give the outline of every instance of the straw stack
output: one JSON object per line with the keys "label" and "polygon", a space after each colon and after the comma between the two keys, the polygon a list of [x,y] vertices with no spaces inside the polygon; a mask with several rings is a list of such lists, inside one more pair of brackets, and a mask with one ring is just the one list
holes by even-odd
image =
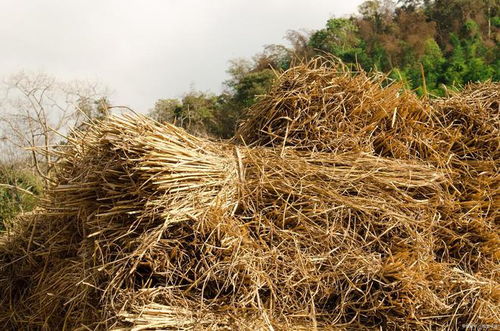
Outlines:
{"label": "straw stack", "polygon": [[[498,104],[487,97],[499,87],[493,84],[470,87],[461,94],[428,103],[379,77],[349,72],[340,65],[315,61],[283,73],[273,91],[255,106],[240,128],[238,138],[253,146],[208,141],[191,135],[171,125],[163,125],[141,116],[112,117],[92,124],[86,130],[73,133],[66,144],[53,152],[59,157],[55,182],[44,206],[10,224],[0,240],[0,325],[8,329],[114,329],[118,330],[187,329],[359,329],[374,328],[415,330],[458,329],[467,324],[493,324],[499,321],[498,226],[496,222],[498,196],[498,136],[492,136],[498,128]],[[470,170],[477,165],[477,176]],[[467,122],[456,121],[467,116]]]}
{"label": "straw stack", "polygon": [[439,230],[443,244],[438,253],[444,260],[451,259],[466,270],[473,272],[492,270],[490,266],[483,269],[483,263],[489,265],[498,263],[500,238],[498,228],[500,212],[500,126],[499,83],[472,84],[446,98],[431,100],[420,100],[412,93],[403,89],[400,83],[391,81],[384,75],[350,71],[341,63],[320,58],[290,69],[278,77],[271,91],[249,110],[248,115],[238,129],[235,140],[253,146],[267,146],[280,149],[289,148],[304,151],[362,151],[378,156],[407,160],[418,160],[432,164],[449,178],[450,182],[446,190],[451,196],[439,209],[444,224]]}
{"label": "straw stack", "polygon": [[[412,93],[403,89],[400,84],[390,82],[384,74],[369,74],[363,71],[353,72],[340,63],[318,58],[306,64],[291,68],[278,77],[270,92],[248,111],[247,117],[239,127],[235,138],[251,146],[291,147],[302,150],[335,152],[350,151],[362,151],[388,157],[407,158],[412,157],[423,158],[435,147],[426,144],[434,132],[428,128],[427,123],[432,120],[432,110],[429,105],[421,101]],[[440,141],[429,141],[434,144]]]}

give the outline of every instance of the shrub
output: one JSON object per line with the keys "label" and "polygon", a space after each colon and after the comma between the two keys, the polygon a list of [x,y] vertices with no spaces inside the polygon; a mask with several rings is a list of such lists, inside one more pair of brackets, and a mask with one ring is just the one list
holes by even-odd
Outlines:
{"label": "shrub", "polygon": [[40,179],[29,170],[16,164],[4,165],[6,164],[0,164],[0,231],[3,230],[3,225],[5,221],[12,218],[21,212],[32,210],[36,205],[38,201],[38,197],[42,189],[42,185]]}

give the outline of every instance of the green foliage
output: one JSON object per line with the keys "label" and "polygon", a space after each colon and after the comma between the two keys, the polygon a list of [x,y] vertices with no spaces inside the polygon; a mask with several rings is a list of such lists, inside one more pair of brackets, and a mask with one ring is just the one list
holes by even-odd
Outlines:
{"label": "green foliage", "polygon": [[467,67],[466,58],[465,52],[458,37],[453,33],[450,39],[453,46],[453,49],[448,59],[446,68],[444,74],[446,83],[454,86],[463,82],[466,73],[468,69]]}
{"label": "green foliage", "polygon": [[274,72],[270,69],[265,69],[263,70],[254,72],[254,71],[248,73],[233,83],[234,94],[233,101],[239,106],[244,108],[251,106],[255,102],[257,97],[264,94],[268,91],[271,86],[275,76]]}
{"label": "green foliage", "polygon": [[168,122],[173,123],[184,128],[189,132],[201,135],[206,135],[213,134],[218,130],[217,121],[217,114],[220,107],[217,97],[212,95],[197,91],[192,91],[184,95],[181,100],[175,99],[161,99],[157,101],[154,108],[150,113],[151,117],[161,122]]}
{"label": "green foliage", "polygon": [[[441,76],[442,68],[446,61],[443,55],[441,50],[435,40],[431,39],[426,41],[425,52],[420,60],[423,69],[427,87],[428,91],[437,91],[441,82]],[[418,85],[422,85],[423,81],[422,84],[414,83],[414,89]]]}
{"label": "green foliage", "polygon": [[500,26],[500,17],[498,16],[496,16],[491,18],[491,24],[495,27],[499,28]]}
{"label": "green foliage", "polygon": [[338,18],[334,18],[327,21],[326,28],[314,33],[310,38],[309,43],[310,47],[334,54],[347,62],[355,62],[357,57],[356,55],[361,53],[363,51],[360,47],[360,40],[357,35],[358,28],[352,19]]}
{"label": "green foliage", "polygon": [[432,95],[441,95],[445,92],[441,87],[443,80],[442,70],[446,60],[434,39],[428,39],[425,44],[425,50],[423,55],[415,62],[406,66],[402,71],[406,78],[407,86],[412,89],[414,89],[420,94],[424,94],[424,80],[425,82],[425,90]]}
{"label": "green foliage", "polygon": [[[4,222],[16,216],[18,213],[32,210],[36,205],[38,201],[38,197],[42,190],[42,184],[39,178],[30,171],[26,169],[22,169],[17,165],[0,165],[0,231],[2,230]],[[25,190],[32,193],[31,195],[23,190]]]}
{"label": "green foliage", "polygon": [[484,59],[479,57],[473,57],[468,60],[468,69],[467,73],[463,79],[468,82],[486,81],[494,76],[495,70],[492,65],[487,65]]}
{"label": "green foliage", "polygon": [[392,1],[367,0],[359,8],[361,17],[329,19],[325,28],[317,31],[311,35],[309,46],[321,51],[337,56],[347,63],[358,63],[367,70],[390,70],[392,77],[404,81],[406,85],[421,94],[425,91],[433,95],[442,95],[446,88],[460,87],[471,81],[497,80],[499,76],[498,43],[490,39],[498,35],[496,16],[492,16],[488,25],[488,14],[497,12],[498,6],[491,8],[485,3],[468,0],[447,0],[425,1],[402,0],[398,2],[401,7],[396,7]]}

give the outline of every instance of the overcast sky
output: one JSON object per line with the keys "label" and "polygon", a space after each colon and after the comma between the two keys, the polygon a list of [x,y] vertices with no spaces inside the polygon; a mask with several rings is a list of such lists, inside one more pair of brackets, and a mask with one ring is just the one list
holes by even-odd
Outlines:
{"label": "overcast sky", "polygon": [[62,79],[81,79],[99,82],[112,90],[111,100],[114,105],[127,105],[139,111],[149,110],[158,98],[179,97],[192,87],[203,91],[220,92],[224,81],[227,77],[226,70],[230,59],[243,57],[248,58],[260,51],[265,44],[286,43],[283,37],[288,29],[297,30],[301,29],[314,30],[324,26],[328,18],[345,16],[355,12],[361,0],[162,0],[127,1],[120,0],[0,0],[0,77],[21,70],[46,72]]}

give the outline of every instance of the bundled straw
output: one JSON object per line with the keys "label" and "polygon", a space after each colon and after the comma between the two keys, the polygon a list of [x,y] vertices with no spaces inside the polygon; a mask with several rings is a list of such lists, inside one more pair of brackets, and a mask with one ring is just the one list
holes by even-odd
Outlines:
{"label": "bundled straw", "polygon": [[415,159],[431,163],[440,169],[451,181],[446,190],[452,195],[440,209],[444,224],[440,229],[443,243],[436,253],[444,260],[452,260],[466,270],[491,270],[491,266],[483,269],[483,264],[498,263],[500,192],[500,112],[498,99],[500,92],[500,83],[471,84],[461,92],[432,102],[420,100],[412,93],[403,89],[400,84],[391,81],[384,75],[350,71],[342,63],[317,58],[307,63],[290,69],[278,77],[271,92],[249,110],[248,117],[240,126],[235,139],[247,144],[308,151],[351,152],[363,151],[380,156],[407,160]]}
{"label": "bundled straw", "polygon": [[450,97],[434,100],[433,105],[438,124],[433,129],[440,134],[447,143],[446,148],[437,152],[442,160],[446,160],[447,171],[453,182],[452,192],[457,203],[456,210],[445,217],[445,222],[440,230],[443,246],[439,251],[439,255],[458,263],[463,270],[488,275],[499,281],[498,264],[500,257],[500,233],[498,220],[500,220],[500,107],[499,103],[500,83],[484,83],[482,84],[471,84],[459,93],[453,93]]}
{"label": "bundled straw", "polygon": [[[54,186],[42,208],[11,223],[0,241],[0,325],[13,329],[254,329],[375,328],[411,330],[458,329],[468,325],[497,324],[500,317],[498,258],[499,230],[494,207],[498,202],[498,153],[492,133],[499,128],[495,103],[486,97],[499,88],[494,84],[470,87],[461,94],[429,104],[394,85],[381,87],[382,79],[363,73],[351,73],[340,66],[313,62],[285,72],[272,92],[260,102],[240,129],[239,136],[253,147],[234,145],[197,138],[171,125],[162,125],[140,116],[113,117],[91,124],[87,130],[74,133],[55,153],[59,158]],[[478,162],[480,183],[475,182],[471,169]],[[473,114],[490,115],[484,123]],[[477,127],[466,127],[473,119],[478,121]]]}
{"label": "bundled straw", "polygon": [[358,151],[373,152],[382,156],[405,158],[412,157],[425,158],[441,141],[428,141],[432,135],[424,124],[431,120],[432,110],[428,105],[422,102],[412,93],[402,88],[400,84],[392,83],[382,74],[369,75],[363,71],[351,72],[343,64],[319,58],[306,64],[294,67],[279,76],[271,91],[249,110],[247,118],[240,126],[236,134],[236,138],[250,145],[281,147],[289,146],[302,150],[335,152],[340,151]]}

